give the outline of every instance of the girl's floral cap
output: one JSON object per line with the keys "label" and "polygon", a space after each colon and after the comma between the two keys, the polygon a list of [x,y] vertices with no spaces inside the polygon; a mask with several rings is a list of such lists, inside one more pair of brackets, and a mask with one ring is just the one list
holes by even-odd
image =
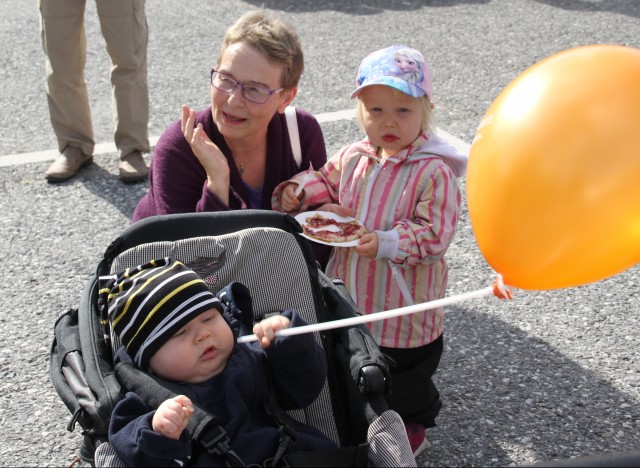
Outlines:
{"label": "girl's floral cap", "polygon": [[356,82],[357,88],[351,93],[351,98],[356,98],[365,87],[373,85],[384,85],[392,87],[413,97],[421,97],[427,95],[430,101],[432,96],[432,75],[430,67],[420,52],[412,48],[401,45],[395,45],[373,52],[364,58],[359,68]]}

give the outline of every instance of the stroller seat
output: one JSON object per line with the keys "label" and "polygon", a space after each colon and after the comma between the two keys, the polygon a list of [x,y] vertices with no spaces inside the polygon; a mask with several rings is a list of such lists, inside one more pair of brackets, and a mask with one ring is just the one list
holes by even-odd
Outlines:
{"label": "stroller seat", "polygon": [[[142,264],[154,258],[170,257],[180,261],[198,273],[214,294],[235,280],[249,288],[253,302],[254,322],[270,314],[293,308],[309,323],[345,318],[358,313],[342,283],[328,278],[317,268],[308,241],[299,235],[300,227],[290,216],[274,212],[245,210],[224,213],[203,213],[161,216],[143,220],[129,227],[109,246],[95,276],[87,283],[78,315],[90,314],[90,321],[99,320],[96,302],[96,278]],[[380,355],[370,356],[370,348],[378,349],[364,326],[313,333],[327,353],[329,374],[322,391],[315,401],[305,409],[287,412],[292,418],[315,427],[341,446],[369,442],[367,466],[416,466],[400,416],[387,408],[383,396],[386,386],[372,389],[365,381],[371,367],[388,380],[388,371]],[[87,456],[89,462],[98,466],[122,466],[108,442],[98,440],[94,457]],[[111,353],[119,348],[120,343],[113,337],[108,347]],[[98,333],[95,325],[91,336],[109,340],[108,333]],[[108,366],[101,374],[113,372]],[[56,382],[52,359],[52,379]],[[86,417],[78,420],[88,426]],[[359,356],[358,369],[353,366]]]}
{"label": "stroller seat", "polygon": [[[184,239],[173,242],[159,242],[142,244],[119,254],[112,264],[111,274],[146,262],[150,259],[170,257],[180,261],[200,275],[214,293],[235,280],[248,287],[253,301],[254,321],[259,321],[266,315],[286,309],[295,309],[309,323],[317,323],[317,318],[313,296],[307,271],[302,254],[293,236],[281,230],[272,228],[250,228],[235,233],[218,236],[207,236]],[[333,419],[326,409],[331,407],[329,391],[327,383],[314,403],[305,409],[288,412],[293,418],[321,429],[329,437],[339,444],[338,432]],[[113,342],[116,351],[120,344]],[[315,333],[317,341],[321,342],[319,335]]]}

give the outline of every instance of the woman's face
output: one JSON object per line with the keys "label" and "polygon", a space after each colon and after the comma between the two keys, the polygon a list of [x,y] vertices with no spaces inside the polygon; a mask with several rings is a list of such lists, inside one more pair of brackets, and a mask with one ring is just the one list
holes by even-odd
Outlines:
{"label": "woman's face", "polygon": [[[286,107],[293,99],[296,89],[273,94],[262,104],[249,101],[243,96],[241,88],[238,84],[231,93],[220,91],[211,85],[212,116],[220,132],[227,141],[266,137],[267,127],[275,112],[283,112]],[[282,65],[269,62],[265,56],[252,47],[244,43],[234,43],[227,47],[216,70],[231,77],[240,83],[260,85],[272,90],[281,88]]]}

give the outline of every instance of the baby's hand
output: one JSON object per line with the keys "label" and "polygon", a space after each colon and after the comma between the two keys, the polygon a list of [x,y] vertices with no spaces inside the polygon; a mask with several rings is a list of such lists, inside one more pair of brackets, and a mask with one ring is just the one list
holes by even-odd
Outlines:
{"label": "baby's hand", "polygon": [[156,411],[152,420],[152,429],[156,432],[168,438],[178,440],[181,434],[186,427],[194,411],[192,403],[190,399],[183,395],[179,395],[171,399],[164,401]]}
{"label": "baby's hand", "polygon": [[378,238],[376,232],[368,233],[361,236],[358,245],[354,246],[355,252],[364,257],[371,258],[375,258],[377,254],[378,248]]}
{"label": "baby's hand", "polygon": [[280,315],[275,315],[261,321],[254,326],[253,333],[257,335],[260,344],[262,348],[266,348],[270,346],[271,342],[274,340],[276,331],[288,328],[290,325],[290,321],[287,317]]}
{"label": "baby's hand", "polygon": [[[302,200],[295,195],[295,191],[298,185],[293,183],[290,183],[283,189],[282,194],[282,207],[285,212],[289,212],[294,210],[299,207]],[[301,195],[302,197],[304,190]]]}

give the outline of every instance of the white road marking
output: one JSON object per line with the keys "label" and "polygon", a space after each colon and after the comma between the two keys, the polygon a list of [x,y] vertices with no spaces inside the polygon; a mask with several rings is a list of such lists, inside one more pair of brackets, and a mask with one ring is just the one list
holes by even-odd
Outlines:
{"label": "white road marking", "polygon": [[[36,152],[12,154],[0,156],[0,167],[13,166],[54,160],[58,153],[58,149],[50,149]],[[355,110],[351,109],[317,114],[316,117],[319,123],[333,122],[344,120],[349,120],[355,118]],[[459,150],[467,154],[469,153],[470,148],[469,144],[439,128],[437,133],[448,141]],[[94,156],[103,154],[116,153],[117,151],[114,143],[100,143],[95,145]],[[159,136],[150,137],[150,145],[153,147],[157,143]]]}

